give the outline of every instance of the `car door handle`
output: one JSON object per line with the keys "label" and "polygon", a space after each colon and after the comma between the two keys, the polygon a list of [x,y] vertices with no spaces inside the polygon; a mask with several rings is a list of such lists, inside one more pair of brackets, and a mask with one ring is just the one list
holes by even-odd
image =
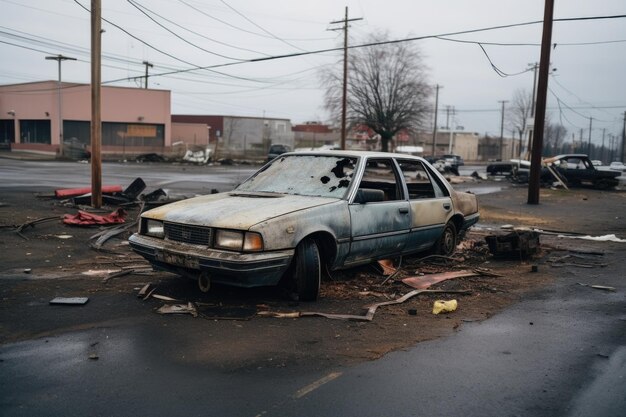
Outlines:
{"label": "car door handle", "polygon": [[400,208],[398,209],[401,214],[407,214],[409,211],[409,209],[407,208]]}
{"label": "car door handle", "polygon": [[451,204],[449,203],[445,203],[444,202],[443,207],[446,211],[449,211],[451,208]]}

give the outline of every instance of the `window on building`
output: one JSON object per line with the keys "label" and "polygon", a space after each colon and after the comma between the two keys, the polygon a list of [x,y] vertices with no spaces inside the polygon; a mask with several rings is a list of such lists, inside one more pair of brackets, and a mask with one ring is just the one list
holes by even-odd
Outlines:
{"label": "window on building", "polygon": [[19,120],[20,128],[20,142],[24,143],[51,144],[51,126],[49,120]]}
{"label": "window on building", "polygon": [[0,148],[9,148],[11,143],[14,143],[15,139],[15,123],[13,119],[6,120],[0,120]]}
{"label": "window on building", "polygon": [[90,145],[91,126],[89,121],[64,121],[63,125],[64,127],[64,140],[75,138],[77,142],[86,145]]}
{"label": "window on building", "polygon": [[149,147],[160,146],[164,146],[164,125],[160,124],[115,123],[111,122],[104,122],[102,125],[102,144],[110,146],[133,146],[140,147],[144,146]]}

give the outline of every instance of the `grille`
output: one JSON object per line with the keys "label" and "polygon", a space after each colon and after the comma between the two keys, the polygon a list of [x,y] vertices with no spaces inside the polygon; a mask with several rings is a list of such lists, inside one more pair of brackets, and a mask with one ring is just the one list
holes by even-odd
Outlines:
{"label": "grille", "polygon": [[209,246],[211,242],[212,233],[212,229],[207,227],[196,226],[174,223],[165,222],[164,225],[165,236],[170,240],[193,244]]}

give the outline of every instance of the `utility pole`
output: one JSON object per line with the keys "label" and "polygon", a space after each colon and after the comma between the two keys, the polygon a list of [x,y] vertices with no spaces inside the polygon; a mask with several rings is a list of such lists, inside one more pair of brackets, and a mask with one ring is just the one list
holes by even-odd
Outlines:
{"label": "utility pole", "polygon": [[348,8],[346,5],[345,10],[345,16],[343,20],[331,21],[330,24],[343,23],[343,28],[339,29],[344,31],[344,51],[343,74],[342,103],[341,132],[341,149],[346,150],[346,138],[347,130],[346,126],[347,120],[347,90],[348,68],[348,22],[352,21],[361,20],[363,18],[358,18],[348,19]]}
{"label": "utility pole", "polygon": [[438,84],[436,86],[436,98],[435,102],[434,119],[433,137],[432,150],[432,155],[434,158],[436,151],[436,145],[437,127],[438,105],[438,99],[440,87],[441,88],[443,87]]}
{"label": "utility pole", "polygon": [[528,199],[528,204],[539,204],[539,186],[542,167],[541,161],[543,142],[543,136],[547,97],[549,68],[553,18],[554,0],[545,0],[544,16],[543,21],[543,31],[541,49],[541,55],[539,71],[539,76],[537,88],[537,101],[536,105],[534,130],[535,134],[533,140],[531,159],[531,165],[529,178]]}
{"label": "utility pole", "polygon": [[57,106],[59,131],[59,156],[63,157],[64,155],[63,145],[64,145],[63,123],[62,112],[62,99],[61,95],[62,85],[61,62],[67,60],[71,60],[75,61],[76,58],[64,56],[60,54],[55,56],[46,56],[45,59],[48,60],[54,60],[58,62],[58,72],[57,95],[58,102]]}
{"label": "utility pole", "polygon": [[499,150],[500,158],[502,161],[503,157],[503,141],[504,123],[505,105],[508,101],[504,100],[500,100],[501,105],[501,120],[500,139],[500,143]]}
{"label": "utility pole", "polygon": [[622,162],[626,162],[626,110],[624,113],[623,125],[622,136],[622,145],[621,160]]}
{"label": "utility pole", "polygon": [[592,124],[592,117],[589,117],[589,129],[588,140],[587,153],[590,158],[591,158],[591,142]]}
{"label": "utility pole", "polygon": [[146,61],[141,62],[145,65],[145,76],[144,89],[147,89],[148,87],[148,77],[149,77],[148,73],[148,69],[149,67],[152,68],[153,66],[153,64],[147,61]]}
{"label": "utility pole", "polygon": [[99,209],[102,205],[101,163],[101,0],[91,0],[91,109],[91,161],[92,183],[92,206]]}
{"label": "utility pole", "polygon": [[446,105],[446,129],[450,129],[449,124],[450,116],[451,114],[454,118],[455,112],[454,106],[448,105]]}
{"label": "utility pole", "polygon": [[530,116],[532,123],[529,128],[528,135],[528,140],[526,154],[526,159],[530,159],[530,153],[532,149],[534,122],[535,109],[537,84],[537,77],[539,66],[539,64],[535,62],[532,66],[533,71],[534,75],[533,80],[533,85],[531,101]]}

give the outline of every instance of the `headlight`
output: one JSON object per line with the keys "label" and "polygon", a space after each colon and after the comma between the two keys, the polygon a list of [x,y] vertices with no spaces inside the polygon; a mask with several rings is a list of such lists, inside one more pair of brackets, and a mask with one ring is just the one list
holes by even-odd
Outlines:
{"label": "headlight", "polygon": [[151,219],[145,219],[144,228],[144,233],[149,236],[160,238],[164,238],[165,234],[164,233],[164,226],[162,221]]}
{"label": "headlight", "polygon": [[249,252],[262,251],[263,249],[263,241],[260,234],[252,232],[246,232],[217,229],[215,236],[215,241],[214,245],[216,248],[229,250]]}

